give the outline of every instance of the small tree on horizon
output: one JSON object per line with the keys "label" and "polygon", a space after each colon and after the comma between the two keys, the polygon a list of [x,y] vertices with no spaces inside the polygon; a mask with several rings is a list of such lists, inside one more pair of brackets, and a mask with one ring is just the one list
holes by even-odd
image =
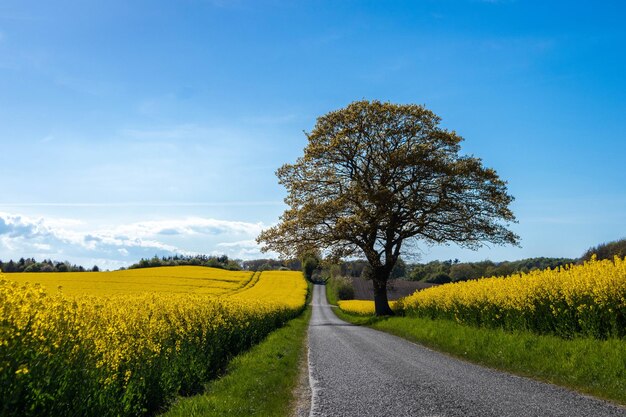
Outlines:
{"label": "small tree on horizon", "polygon": [[319,268],[321,261],[321,257],[317,251],[306,251],[302,256],[301,260],[302,268],[304,274],[306,278],[310,281],[312,281],[314,271]]}
{"label": "small tree on horizon", "polygon": [[492,169],[483,167],[481,159],[460,155],[460,143],[463,139],[454,132],[439,128],[440,118],[421,105],[399,105],[374,101],[357,101],[340,110],[331,112],[319,118],[313,130],[307,134],[308,142],[303,155],[295,163],[284,165],[276,172],[280,182],[288,191],[285,201],[289,208],[283,213],[279,224],[262,232],[257,239],[264,251],[272,250],[290,258],[313,248],[333,258],[364,256],[368,263],[374,286],[375,309],[377,315],[392,315],[387,298],[387,283],[404,247],[411,242],[434,244],[455,243],[463,247],[476,248],[487,242],[498,244],[517,244],[520,238],[507,228],[516,219],[509,207],[514,198],[507,193],[506,185]]}

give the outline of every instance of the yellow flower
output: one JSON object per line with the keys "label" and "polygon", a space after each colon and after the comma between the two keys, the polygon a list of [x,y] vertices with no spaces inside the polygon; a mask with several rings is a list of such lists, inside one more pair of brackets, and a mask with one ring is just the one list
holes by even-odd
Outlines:
{"label": "yellow flower", "polygon": [[444,285],[417,292],[400,301],[404,309],[409,314],[452,319],[466,324],[495,326],[513,329],[520,328],[569,336],[578,333],[599,337],[625,336],[626,330],[618,324],[626,319],[626,260],[616,257],[612,260],[597,261],[595,257],[582,265],[573,265],[553,270],[536,271],[504,277],[495,277]]}
{"label": "yellow flower", "polygon": [[[49,292],[42,286],[25,282],[26,274],[13,274],[20,282],[7,281],[0,275],[0,348],[10,358],[38,357],[32,363],[20,365],[15,374],[21,376],[31,372],[36,375],[54,372],[61,366],[71,375],[89,375],[94,381],[73,381],[74,384],[96,387],[100,390],[88,396],[113,403],[122,399],[106,397],[124,395],[124,389],[132,389],[133,395],[148,395],[146,391],[160,386],[155,380],[154,369],[185,379],[190,372],[196,372],[191,379],[200,383],[219,369],[233,355],[303,310],[307,292],[307,284],[300,272],[272,271],[257,273],[184,266],[125,271],[78,273],[39,273],[27,278],[55,289],[61,282],[65,290]],[[14,384],[27,383],[14,378],[9,382]],[[169,380],[166,386],[183,386]]]}
{"label": "yellow flower", "polygon": [[15,374],[17,375],[21,375],[28,374],[29,372],[29,370],[27,366],[23,364],[22,365],[21,364],[17,370],[16,370]]}
{"label": "yellow flower", "polygon": [[[375,315],[375,306],[374,301],[362,300],[342,300],[337,302],[339,307],[342,311],[352,314],[361,315]],[[396,310],[400,308],[400,304],[395,301],[390,301],[389,304],[392,310]]]}

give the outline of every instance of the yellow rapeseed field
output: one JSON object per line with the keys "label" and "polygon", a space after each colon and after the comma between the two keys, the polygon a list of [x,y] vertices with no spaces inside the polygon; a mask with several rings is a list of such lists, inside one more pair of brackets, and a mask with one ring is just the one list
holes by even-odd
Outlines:
{"label": "yellow rapeseed field", "polygon": [[169,267],[145,268],[106,272],[77,272],[55,273],[17,273],[5,274],[7,279],[23,283],[37,283],[53,291],[60,287],[63,293],[71,295],[87,294],[92,295],[103,295],[126,294],[146,292],[220,295],[242,288],[252,277],[253,273],[249,271],[228,271],[222,269],[198,266],[167,266]]}
{"label": "yellow rapeseed field", "polygon": [[259,274],[259,278],[256,284],[233,295],[229,298],[247,301],[248,300],[273,300],[294,309],[301,309],[307,294],[307,286],[306,282],[302,277],[302,273],[293,271],[266,271]]}
{"label": "yellow rapeseed field", "polygon": [[536,271],[505,277],[496,277],[443,285],[417,292],[401,301],[401,307],[405,313],[435,318],[446,318],[473,325],[531,330],[543,333],[553,333],[567,337],[579,334],[600,338],[626,336],[626,260],[615,257],[614,261],[606,260],[598,261],[594,259],[582,265],[574,265],[553,270]]}
{"label": "yellow rapeseed field", "polygon": [[[50,287],[0,278],[0,399],[0,415],[30,415],[135,416],[153,413],[172,401],[176,395],[200,391],[206,381],[216,376],[232,356],[260,340],[271,331],[299,313],[304,305],[307,286],[302,274],[297,272],[234,272],[187,266],[154,268],[111,273],[40,273],[29,276],[8,275],[22,280],[46,282]],[[96,282],[98,277],[112,277],[109,290]],[[79,278],[75,284],[66,280],[73,276]],[[55,289],[62,282],[62,292]],[[225,283],[222,288],[216,282]]]}
{"label": "yellow rapeseed field", "polygon": [[[374,301],[364,300],[341,300],[337,302],[339,307],[342,311],[352,314],[367,316],[368,315],[375,315],[375,308]],[[389,304],[392,310],[396,311],[398,307],[397,301],[390,301]]]}

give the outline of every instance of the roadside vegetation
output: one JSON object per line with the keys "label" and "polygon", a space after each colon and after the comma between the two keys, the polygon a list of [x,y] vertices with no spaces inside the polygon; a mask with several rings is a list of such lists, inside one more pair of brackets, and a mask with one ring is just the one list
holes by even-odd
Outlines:
{"label": "roadside vegetation", "polygon": [[[203,394],[179,399],[163,417],[245,417],[249,416],[278,417],[288,416],[293,409],[297,400],[293,394],[298,382],[301,362],[306,360],[306,336],[312,307],[308,307],[301,315],[291,320],[283,327],[273,332],[263,341],[248,351],[236,357],[231,361],[222,377],[209,383]],[[310,289],[307,305],[311,294]]]}
{"label": "roadside vegetation", "polygon": [[354,297],[354,289],[352,284],[352,280],[348,277],[340,276],[332,276],[332,275],[327,278],[326,283],[327,295],[328,299],[331,304],[336,304],[340,300],[352,300]]}

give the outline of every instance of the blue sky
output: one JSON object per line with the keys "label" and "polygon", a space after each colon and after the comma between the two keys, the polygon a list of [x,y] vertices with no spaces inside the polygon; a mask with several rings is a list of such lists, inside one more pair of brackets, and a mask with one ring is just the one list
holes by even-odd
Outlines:
{"label": "blue sky", "polygon": [[0,259],[30,256],[115,268],[134,262],[140,257],[173,253],[223,253],[236,258],[262,257],[253,241],[260,230],[279,221],[285,193],[276,180],[274,170],[300,156],[316,117],[360,99],[423,104],[442,117],[444,126],[464,136],[463,151],[480,157],[508,181],[523,247],[491,247],[472,252],[455,247],[420,247],[421,259],[501,260],[535,256],[577,257],[590,246],[626,236],[626,173],[622,165],[626,150],[626,30],[623,24],[626,8],[622,2],[490,0],[388,1],[276,1],[214,0],[107,2],[71,1],[41,2],[4,0],[0,5],[0,174]]}

